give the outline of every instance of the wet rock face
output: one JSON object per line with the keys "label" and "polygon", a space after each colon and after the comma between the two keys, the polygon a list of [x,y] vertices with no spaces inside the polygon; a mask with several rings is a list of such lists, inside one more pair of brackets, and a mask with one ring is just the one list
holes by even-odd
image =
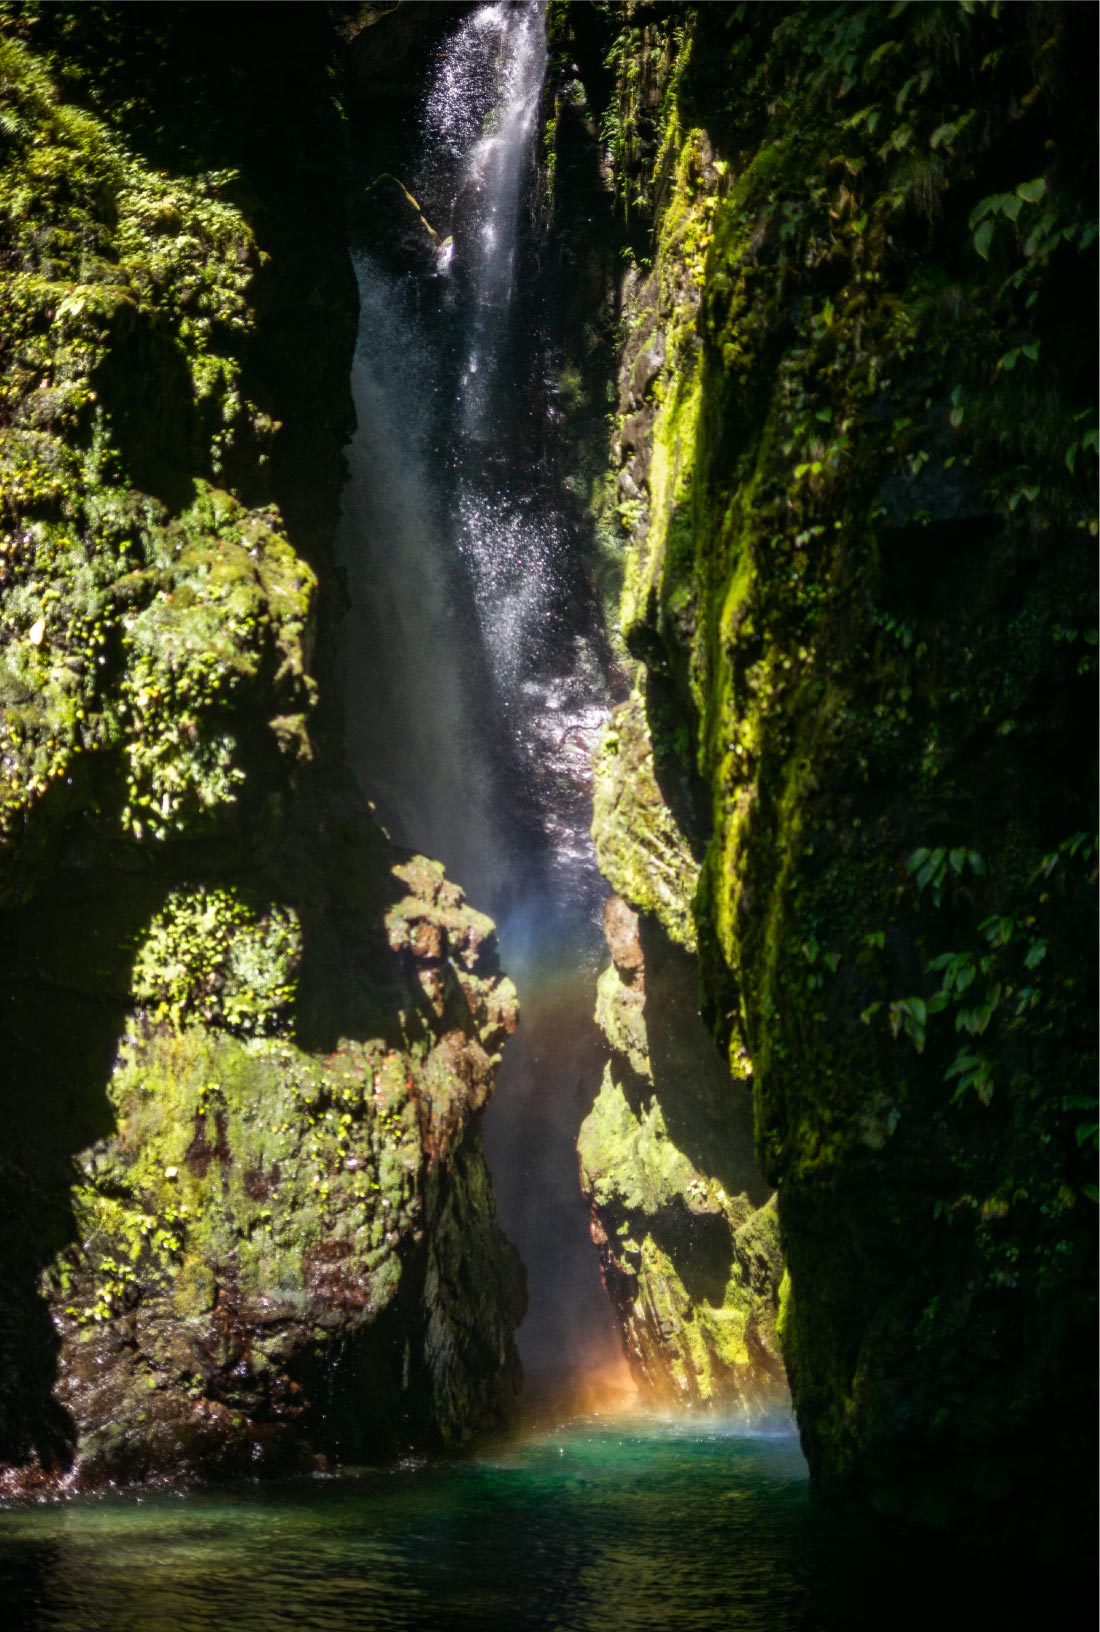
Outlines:
{"label": "wet rock face", "polygon": [[760,1415],[787,1404],[786,1380],[775,1333],[782,1268],[776,1209],[752,1164],[751,1090],[744,1083],[732,1088],[708,1031],[696,1013],[694,961],[652,921],[641,921],[620,897],[612,897],[605,911],[605,931],[613,962],[600,978],[596,1016],[612,1050],[598,1097],[578,1137],[581,1180],[592,1209],[592,1228],[607,1289],[619,1319],[630,1366],[644,1394],[663,1403],[712,1404]]}
{"label": "wet rock face", "polygon": [[635,907],[662,925],[671,940],[692,952],[698,946],[691,904],[699,878],[699,842],[693,816],[686,815],[682,802],[669,794],[667,743],[655,739],[647,715],[647,689],[645,679],[639,676],[640,684],[616,710],[598,745],[593,803],[593,836],[601,872],[611,886]]}

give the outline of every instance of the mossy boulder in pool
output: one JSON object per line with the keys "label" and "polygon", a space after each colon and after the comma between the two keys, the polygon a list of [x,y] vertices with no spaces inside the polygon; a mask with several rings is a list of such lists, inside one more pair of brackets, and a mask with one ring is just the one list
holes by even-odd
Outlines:
{"label": "mossy boulder in pool", "polygon": [[[226,891],[175,892],[137,950],[134,991],[143,1004],[127,1023],[107,1090],[116,1130],[79,1154],[73,1200],[77,1238],[49,1266],[43,1284],[61,1341],[57,1403],[75,1425],[75,1460],[65,1471],[37,1465],[7,1478],[7,1488],[88,1488],[105,1481],[311,1468],[328,1456],[360,1457],[409,1443],[454,1443],[507,1410],[519,1378],[511,1335],[524,1310],[523,1270],[497,1228],[476,1124],[504,1038],[516,1023],[515,995],[496,970],[491,927],[431,863],[415,857],[395,868],[395,898],[385,918],[397,978],[408,984],[404,1039],[341,1039],[323,1056],[297,1047],[292,1024],[301,930],[285,907],[251,912]],[[470,1306],[455,1290],[479,1286]]]}

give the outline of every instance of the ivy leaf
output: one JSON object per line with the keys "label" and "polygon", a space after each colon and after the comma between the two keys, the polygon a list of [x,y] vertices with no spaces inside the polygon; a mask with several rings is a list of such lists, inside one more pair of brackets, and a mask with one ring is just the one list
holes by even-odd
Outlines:
{"label": "ivy leaf", "polygon": [[974,234],[974,246],[976,251],[981,258],[988,261],[994,223],[991,219],[985,219],[978,227]]}
{"label": "ivy leaf", "polygon": [[1036,203],[1043,198],[1046,192],[1046,181],[1042,177],[1029,182],[1022,183],[1015,189],[1019,198],[1029,203]]}
{"label": "ivy leaf", "polygon": [[944,1081],[948,1081],[966,1071],[973,1069],[979,1062],[978,1056],[964,1051],[959,1052],[954,1061],[944,1074]]}

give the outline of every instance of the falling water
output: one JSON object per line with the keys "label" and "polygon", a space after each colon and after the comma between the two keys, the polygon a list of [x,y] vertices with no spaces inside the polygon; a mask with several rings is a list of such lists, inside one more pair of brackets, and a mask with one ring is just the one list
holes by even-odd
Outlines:
{"label": "falling water", "polygon": [[356,248],[362,319],[353,380],[359,427],[351,449],[340,540],[351,600],[344,646],[348,737],[353,764],[396,841],[442,858],[449,871],[498,922],[504,964],[519,986],[524,1020],[508,1048],[485,1131],[501,1217],[528,1265],[532,1308],[518,1340],[529,1373],[622,1366],[577,1183],[575,1135],[595,1092],[600,1056],[591,1017],[600,946],[597,924],[604,893],[588,837],[590,753],[608,702],[596,616],[571,530],[555,505],[552,452],[533,309],[538,305],[530,249],[535,140],[546,52],[542,5],[497,3],[469,12],[443,46],[422,110],[419,161],[409,174],[421,212],[406,251]]}

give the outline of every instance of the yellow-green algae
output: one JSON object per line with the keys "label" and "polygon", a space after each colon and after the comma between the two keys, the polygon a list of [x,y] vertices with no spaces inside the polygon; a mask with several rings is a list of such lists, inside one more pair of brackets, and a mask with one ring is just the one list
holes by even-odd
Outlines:
{"label": "yellow-green algae", "polygon": [[636,1379],[647,1395],[658,1400],[766,1412],[786,1403],[786,1389],[775,1333],[780,1257],[776,1209],[751,1167],[751,1123],[746,1092],[736,1104],[710,1039],[695,1013],[693,961],[657,925],[638,921],[621,900],[612,900],[605,918],[614,961],[599,979],[596,1016],[612,1052],[594,1106],[581,1127],[578,1144],[582,1186],[590,1203],[604,1279],[622,1328],[626,1354]]}

